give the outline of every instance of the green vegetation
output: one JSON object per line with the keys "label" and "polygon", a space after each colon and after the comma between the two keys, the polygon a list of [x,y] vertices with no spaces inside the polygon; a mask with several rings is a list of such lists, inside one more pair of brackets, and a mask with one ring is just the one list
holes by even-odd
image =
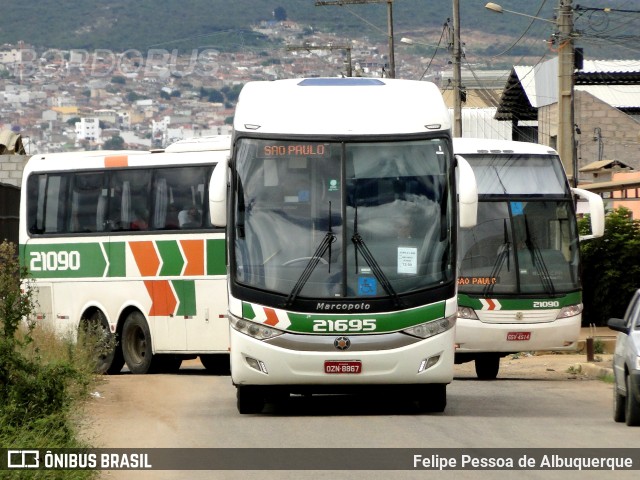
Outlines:
{"label": "green vegetation", "polygon": [[126,148],[124,139],[118,135],[114,135],[109,139],[104,142],[103,149],[106,150],[123,150]]}
{"label": "green vegetation", "polygon": [[[31,320],[35,307],[34,290],[28,286],[22,290],[20,279],[26,277],[26,271],[19,267],[14,244],[5,242],[0,245],[0,448],[30,449],[43,448],[78,448],[89,447],[78,438],[79,427],[78,408],[97,378],[93,373],[95,362],[91,360],[90,348],[79,347],[69,339],[62,340]],[[3,478],[58,478],[85,479],[94,477],[96,473],[89,471],[17,471],[3,472]]]}
{"label": "green vegetation", "polygon": [[[593,325],[604,326],[610,317],[623,317],[629,300],[640,284],[640,221],[633,219],[630,210],[621,207],[608,214],[605,220],[605,231],[603,237],[587,241],[581,243],[584,312],[583,313],[583,326]],[[589,230],[589,220],[587,216],[579,222],[580,234],[586,234]]]}

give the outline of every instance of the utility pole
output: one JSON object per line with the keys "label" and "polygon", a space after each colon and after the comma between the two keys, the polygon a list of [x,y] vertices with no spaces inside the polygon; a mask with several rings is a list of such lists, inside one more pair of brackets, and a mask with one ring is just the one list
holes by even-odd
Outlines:
{"label": "utility pole", "polygon": [[395,78],[395,57],[394,53],[393,12],[392,6],[393,4],[393,0],[327,0],[323,1],[316,1],[315,6],[323,6],[334,5],[341,6],[351,4],[387,3],[387,12],[388,24],[387,29],[389,49],[389,67],[388,76],[391,78]]}
{"label": "utility pole", "polygon": [[575,164],[577,159],[575,154],[574,105],[574,64],[575,49],[573,35],[573,13],[572,0],[559,0],[559,5],[557,18],[558,36],[557,40],[558,58],[558,118],[557,149],[566,172],[573,186],[577,186],[577,174]]}
{"label": "utility pole", "polygon": [[320,50],[327,50],[331,51],[336,50],[345,50],[347,59],[346,60],[347,73],[347,77],[352,77],[352,68],[351,51],[351,47],[346,45],[331,45],[319,46],[303,45],[301,46],[287,46],[287,50],[292,51],[298,51],[305,50],[303,51]]}
{"label": "utility pole", "polygon": [[454,104],[454,114],[453,137],[462,137],[462,113],[461,70],[461,58],[460,21],[459,0],[453,0],[453,70]]}

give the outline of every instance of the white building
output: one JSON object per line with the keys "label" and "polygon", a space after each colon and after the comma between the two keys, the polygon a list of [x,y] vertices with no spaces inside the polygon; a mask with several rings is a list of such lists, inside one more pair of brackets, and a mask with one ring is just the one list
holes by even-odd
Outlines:
{"label": "white building", "polygon": [[76,140],[86,140],[99,143],[101,139],[101,130],[99,126],[99,118],[81,118],[80,122],[75,122]]}

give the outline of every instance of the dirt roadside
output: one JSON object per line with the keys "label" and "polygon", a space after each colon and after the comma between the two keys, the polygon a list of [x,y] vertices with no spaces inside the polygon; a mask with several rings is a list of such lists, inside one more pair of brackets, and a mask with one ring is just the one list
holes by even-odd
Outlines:
{"label": "dirt roadside", "polygon": [[[607,374],[612,374],[612,354],[601,354],[595,355],[594,362],[587,362],[586,353],[531,353],[523,352],[516,354],[511,354],[501,359],[498,379],[509,379],[522,378],[559,380],[570,379],[595,379]],[[474,363],[469,362],[455,366],[455,378],[476,378]]]}

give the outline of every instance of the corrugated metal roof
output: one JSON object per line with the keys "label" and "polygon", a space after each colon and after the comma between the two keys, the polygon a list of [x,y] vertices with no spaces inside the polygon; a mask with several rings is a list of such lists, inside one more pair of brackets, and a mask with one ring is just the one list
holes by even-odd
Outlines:
{"label": "corrugated metal roof", "polygon": [[[501,97],[496,117],[501,120],[517,119],[522,120],[537,119],[537,108],[557,103],[557,92],[558,59],[555,57],[533,67],[529,66],[514,66]],[[616,108],[627,110],[640,108],[640,61],[632,60],[584,60],[583,69],[575,73],[575,88],[589,93],[604,102]]]}
{"label": "corrugated metal roof", "polygon": [[580,73],[640,73],[640,61],[634,60],[584,60],[583,67],[579,72]]}
{"label": "corrugated metal roof", "polygon": [[[477,138],[505,140],[511,140],[512,136],[512,128],[510,123],[496,120],[495,118],[496,108],[462,108],[461,112],[462,118],[462,137],[467,138]],[[453,115],[453,109],[450,107],[449,112],[452,124],[454,120]]]}
{"label": "corrugated metal roof", "polygon": [[640,84],[638,85],[578,85],[574,87],[575,90],[587,92],[607,104],[620,109],[640,108]]}

